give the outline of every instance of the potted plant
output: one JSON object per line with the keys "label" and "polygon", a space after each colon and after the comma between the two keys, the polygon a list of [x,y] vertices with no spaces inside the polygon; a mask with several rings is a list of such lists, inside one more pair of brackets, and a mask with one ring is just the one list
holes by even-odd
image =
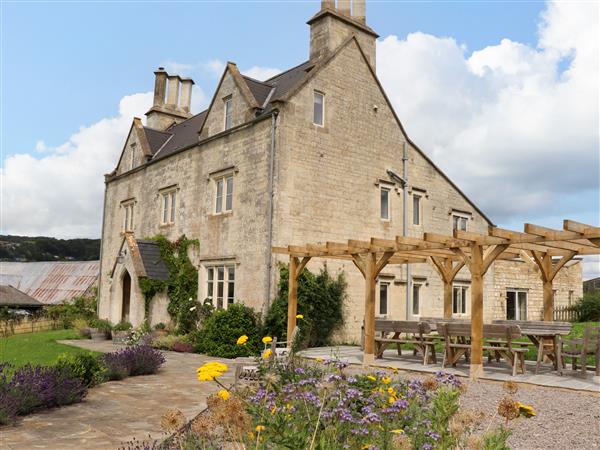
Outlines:
{"label": "potted plant", "polygon": [[122,321],[113,327],[111,332],[112,336],[113,344],[118,345],[126,345],[129,339],[131,332],[132,327],[131,323],[126,321]]}
{"label": "potted plant", "polygon": [[90,327],[91,336],[92,340],[105,340],[109,339],[112,328],[112,324],[108,320],[102,319],[95,319],[90,322]]}
{"label": "potted plant", "polygon": [[161,322],[157,323],[154,327],[154,331],[153,333],[155,337],[157,337],[164,336],[168,334],[167,325]]}

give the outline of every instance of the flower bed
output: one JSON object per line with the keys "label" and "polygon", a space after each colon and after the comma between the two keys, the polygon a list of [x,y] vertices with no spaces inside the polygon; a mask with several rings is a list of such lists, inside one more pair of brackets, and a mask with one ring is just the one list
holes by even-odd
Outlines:
{"label": "flower bed", "polygon": [[0,426],[16,422],[17,416],[30,414],[35,411],[79,402],[85,397],[88,387],[110,380],[120,379],[130,376],[154,374],[166,360],[160,351],[147,346],[133,346],[119,351],[105,354],[98,357],[91,353],[85,353],[74,355],[60,355],[55,366],[41,366],[27,365],[17,369],[7,364],[0,364]]}

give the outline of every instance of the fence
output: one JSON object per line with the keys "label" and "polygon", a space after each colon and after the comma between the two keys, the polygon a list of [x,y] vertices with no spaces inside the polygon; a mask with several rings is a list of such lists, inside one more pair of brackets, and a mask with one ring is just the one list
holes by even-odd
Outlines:
{"label": "fence", "polygon": [[9,336],[15,334],[22,334],[48,330],[57,328],[57,322],[47,318],[36,319],[24,318],[23,320],[17,321],[11,319],[9,320],[0,321],[0,332],[2,336]]}
{"label": "fence", "polygon": [[560,306],[554,308],[554,312],[553,319],[555,321],[566,321],[573,322],[579,320],[579,311],[572,306]]}

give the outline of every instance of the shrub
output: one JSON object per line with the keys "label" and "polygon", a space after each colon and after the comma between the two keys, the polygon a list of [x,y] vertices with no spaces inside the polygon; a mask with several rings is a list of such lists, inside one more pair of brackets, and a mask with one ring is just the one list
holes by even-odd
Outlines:
{"label": "shrub", "polygon": [[108,332],[112,330],[112,325],[110,321],[105,319],[94,319],[90,321],[90,327],[98,329],[100,331],[104,331]]}
{"label": "shrub", "polygon": [[56,365],[59,369],[69,372],[74,377],[81,379],[86,386],[90,387],[101,383],[104,379],[104,374],[105,370],[100,362],[98,357],[88,352],[84,352],[77,354],[63,354],[59,355]]}
{"label": "shrub", "polygon": [[90,337],[89,328],[89,326],[86,320],[81,318],[80,318],[73,320],[73,326],[77,331],[79,336],[84,337]]}
{"label": "shrub", "polygon": [[583,322],[592,321],[600,321],[600,291],[585,293],[582,298],[575,304],[575,308],[576,308],[579,314],[579,321]]}
{"label": "shrub", "polygon": [[165,336],[160,336],[153,339],[152,344],[154,348],[165,350],[171,350],[176,342],[181,342],[181,337],[174,335],[167,335]]}
{"label": "shrub", "polygon": [[106,375],[109,380],[116,380],[124,378],[128,376],[147,375],[156,373],[160,367],[165,361],[164,355],[159,351],[151,347],[143,345],[139,345],[126,348],[118,351],[105,354],[100,358],[107,371]]}
{"label": "shrub", "polygon": [[4,424],[14,422],[16,415],[25,415],[37,410],[74,403],[82,400],[87,392],[86,387],[81,379],[72,376],[69,371],[54,367],[37,366],[27,365],[15,370],[10,378],[7,374],[13,367],[5,364],[0,366],[0,423]]}
{"label": "shrub", "polygon": [[[195,352],[202,353],[217,357],[232,358],[258,354],[261,336],[259,318],[253,309],[241,304],[232,304],[225,310],[218,310],[205,320],[203,328],[190,334],[190,339]],[[237,339],[242,335],[247,335],[249,339],[246,345],[236,345]]]}
{"label": "shrub", "polygon": [[166,330],[167,328],[166,324],[165,324],[161,322],[159,323],[157,323],[154,327],[155,330]]}
{"label": "shrub", "polygon": [[131,323],[127,321],[121,321],[112,328],[113,331],[128,331],[132,329],[133,328]]}
{"label": "shrub", "polygon": [[[346,283],[342,273],[333,278],[325,267],[316,275],[305,269],[298,278],[298,313],[304,316],[303,320],[298,320],[300,331],[299,341],[309,347],[326,345],[330,343],[332,334],[343,322],[343,303],[345,299]],[[281,266],[278,295],[271,307],[265,319],[265,334],[276,336],[281,340],[287,335],[287,319],[289,271],[287,266]]]}

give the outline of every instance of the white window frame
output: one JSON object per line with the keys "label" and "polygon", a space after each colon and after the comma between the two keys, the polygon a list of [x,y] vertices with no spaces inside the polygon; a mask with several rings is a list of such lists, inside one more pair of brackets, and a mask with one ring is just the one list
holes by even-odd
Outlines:
{"label": "white window frame", "polygon": [[[462,284],[453,284],[452,295],[452,314],[460,316],[463,315],[467,315],[468,293],[469,286]],[[458,298],[454,296],[458,293],[459,294]]]}
{"label": "white window frame", "polygon": [[[423,222],[422,213],[422,203],[423,195],[419,194],[413,194],[412,195],[413,199],[412,204],[412,214],[413,218],[412,221],[413,225],[421,226]],[[415,216],[419,220],[415,221]],[[417,203],[416,209],[415,207],[415,203]],[[416,216],[414,215],[416,211]]]}
{"label": "white window frame", "polygon": [[[377,316],[386,316],[389,314],[390,296],[390,290],[391,282],[387,281],[379,281],[378,295]],[[382,312],[381,307],[382,306],[381,301],[381,297],[382,287],[385,287],[386,297],[385,308],[385,312]]]}
{"label": "white window frame", "polygon": [[[506,318],[509,320],[528,320],[527,318],[529,313],[528,308],[528,291],[525,289],[514,288],[510,288],[506,290]],[[508,311],[509,293],[515,293],[515,304],[514,308],[515,312],[515,316],[514,319],[508,319]],[[525,294],[525,318],[521,317],[521,309],[519,304],[522,297],[518,295],[523,293]]]}
{"label": "white window frame", "polygon": [[235,303],[235,276],[236,269],[235,264],[228,263],[205,266],[206,274],[205,292],[206,292],[205,298],[210,299],[213,306],[217,309],[227,309],[229,305]]}
{"label": "white window frame", "polygon": [[127,200],[121,204],[124,211],[123,224],[123,232],[133,231],[134,210],[135,200]]}
{"label": "white window frame", "polygon": [[[234,172],[230,172],[218,176],[214,178],[215,200],[214,201],[214,214],[223,214],[232,212],[233,208],[233,192],[235,188],[234,177]],[[221,185],[221,195],[219,195],[219,188]],[[230,185],[232,191],[228,193]]]}
{"label": "white window frame", "polygon": [[[391,197],[392,187],[388,186],[381,185],[379,190],[380,210],[380,219],[385,222],[391,221]],[[382,200],[383,192],[387,192],[387,209],[386,213],[387,217],[383,217],[383,202]]]}
{"label": "white window frame", "polygon": [[177,206],[177,188],[173,188],[171,189],[167,189],[160,191],[161,210],[161,225],[169,225],[175,223],[176,214]]}
{"label": "white window frame", "polygon": [[[313,124],[320,127],[324,127],[325,117],[325,93],[315,90],[313,92],[313,115],[312,120]],[[316,117],[316,112],[317,98],[320,97],[321,101],[321,122],[319,123],[315,121]]]}
{"label": "white window frame", "polygon": [[232,97],[231,95],[227,97],[226,96],[223,100],[224,104],[224,130],[227,130],[233,127],[233,108]]}
{"label": "white window frame", "polygon": [[[421,291],[423,284],[424,283],[417,282],[419,283],[413,282],[412,285],[412,293],[411,298],[412,302],[411,307],[411,312],[412,316],[420,316],[420,299]],[[417,300],[416,305],[416,313],[415,310],[415,299]],[[415,293],[416,291],[417,295],[415,297]]]}
{"label": "white window frame", "polygon": [[[451,216],[452,218],[452,228],[453,232],[455,230],[468,231],[468,222],[470,218],[468,215],[455,212],[453,212]],[[464,223],[464,229],[458,227],[462,223]]]}

